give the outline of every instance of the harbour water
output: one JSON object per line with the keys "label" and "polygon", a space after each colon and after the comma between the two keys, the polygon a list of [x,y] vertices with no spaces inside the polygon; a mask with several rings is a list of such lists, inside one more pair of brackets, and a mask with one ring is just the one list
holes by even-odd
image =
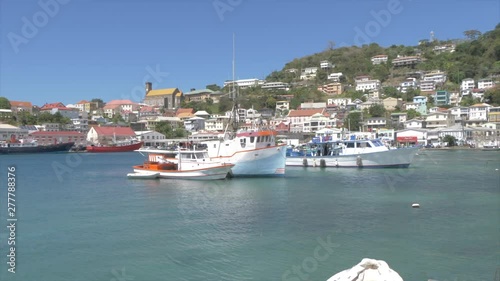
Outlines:
{"label": "harbour water", "polygon": [[[247,178],[205,182],[176,180],[133,180],[125,178],[132,165],[143,162],[143,157],[136,153],[100,154],[41,154],[0,156],[0,227],[0,280],[94,281],[215,280],[325,280],[340,271],[351,267],[366,257],[384,260],[407,281],[446,280],[492,280],[500,263],[500,170],[500,153],[493,151],[451,150],[419,151],[410,169],[354,169],[288,168],[284,178]],[[16,193],[16,273],[7,272],[8,239],[6,195],[8,165],[16,165],[17,188]],[[417,201],[421,208],[410,208]]]}

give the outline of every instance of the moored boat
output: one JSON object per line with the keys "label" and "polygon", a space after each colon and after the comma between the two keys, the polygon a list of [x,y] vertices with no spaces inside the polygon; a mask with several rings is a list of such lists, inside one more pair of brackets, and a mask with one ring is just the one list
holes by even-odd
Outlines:
{"label": "moored boat", "polygon": [[148,154],[148,159],[141,165],[137,165],[133,167],[135,173],[144,174],[158,173],[159,178],[179,179],[200,180],[208,180],[225,179],[234,164],[226,163],[218,161],[214,161],[209,158],[207,151],[203,150],[137,150],[140,152],[144,152]]}
{"label": "moored boat", "polygon": [[22,140],[13,142],[0,144],[0,154],[9,154],[32,153],[57,152],[67,152],[74,146],[74,142],[59,143],[48,145],[41,145],[34,141],[27,141]]}
{"label": "moored boat", "polygon": [[283,176],[285,173],[286,145],[276,143],[276,131],[268,128],[258,128],[254,129],[242,129],[233,134],[229,133],[225,134],[224,140],[210,140],[201,142],[207,146],[209,155],[212,159],[218,159],[235,165],[231,170],[231,176],[238,177],[277,176]]}
{"label": "moored boat", "polygon": [[88,145],[86,148],[87,152],[95,153],[104,152],[128,152],[137,150],[141,148],[143,144],[143,142],[137,141],[128,141],[130,142],[125,142],[108,145]]}
{"label": "moored boat", "polygon": [[288,166],[323,167],[340,167],[373,168],[388,168],[392,167],[399,168],[399,167],[406,168],[412,163],[413,159],[420,147],[394,148],[390,148],[386,146],[378,139],[351,139],[353,140],[319,141],[311,142],[298,149],[288,149],[287,153],[286,164]]}

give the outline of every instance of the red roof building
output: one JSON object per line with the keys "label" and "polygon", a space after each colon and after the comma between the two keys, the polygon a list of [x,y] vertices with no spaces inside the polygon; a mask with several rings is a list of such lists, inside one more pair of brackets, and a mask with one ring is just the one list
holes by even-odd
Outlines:
{"label": "red roof building", "polygon": [[31,102],[19,101],[10,101],[11,109],[13,113],[22,111],[26,111],[30,113],[32,113],[32,107],[33,107]]}
{"label": "red roof building", "polygon": [[87,135],[87,141],[94,143],[98,143],[111,140],[112,139],[120,140],[124,140],[137,137],[135,133],[130,127],[91,127]]}
{"label": "red roof building", "polygon": [[55,103],[45,104],[40,108],[40,111],[49,110],[51,110],[55,108],[60,109],[67,109],[67,108],[63,103],[59,102]]}

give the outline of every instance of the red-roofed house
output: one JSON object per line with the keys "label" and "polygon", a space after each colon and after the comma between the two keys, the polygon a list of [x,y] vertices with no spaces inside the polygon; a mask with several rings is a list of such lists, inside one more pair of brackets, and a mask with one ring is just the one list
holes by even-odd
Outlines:
{"label": "red-roofed house", "polygon": [[19,101],[10,101],[11,109],[14,114],[21,111],[26,111],[30,113],[32,113],[32,104],[31,102]]}
{"label": "red-roofed house", "polygon": [[75,145],[86,145],[85,134],[79,132],[73,131],[38,131],[30,134],[38,143],[42,145],[46,145],[58,143],[75,142]]}
{"label": "red-roofed house", "polygon": [[63,103],[59,102],[55,103],[47,103],[43,105],[40,109],[40,111],[51,110],[54,108],[62,108],[66,109],[67,108]]}
{"label": "red-roofed house", "polygon": [[182,120],[183,120],[191,118],[195,116],[193,108],[179,108],[178,110],[177,108],[176,115],[174,115]]}
{"label": "red-roofed house", "polygon": [[116,114],[129,115],[127,114],[132,113],[139,110],[139,105],[129,100],[113,100],[109,102],[103,107],[104,113],[104,115],[109,118],[111,118]]}
{"label": "red-roofed house", "polygon": [[287,122],[289,122],[290,126],[290,131],[295,133],[298,132],[303,132],[304,124],[305,123],[310,121],[311,117],[317,113],[319,113],[324,116],[326,115],[326,111],[325,108],[317,108],[315,109],[308,109],[294,110],[290,110],[290,111],[287,117]]}
{"label": "red-roofed house", "polygon": [[103,144],[110,141],[114,139],[117,141],[130,139],[136,137],[135,132],[129,127],[91,127],[87,135],[87,141],[94,143],[94,144],[99,143]]}
{"label": "red-roofed house", "polygon": [[64,117],[66,117],[70,119],[77,119],[79,116],[79,110],[76,108],[69,108],[67,107],[63,104],[59,102],[58,103],[54,103],[46,104],[40,108],[40,112],[50,112],[51,114],[55,114],[58,112]]}

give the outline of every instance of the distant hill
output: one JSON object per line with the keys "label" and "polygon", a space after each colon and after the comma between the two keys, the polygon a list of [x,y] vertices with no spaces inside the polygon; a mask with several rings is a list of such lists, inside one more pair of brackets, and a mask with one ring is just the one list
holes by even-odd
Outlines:
{"label": "distant hill", "polygon": [[[330,48],[322,52],[295,59],[284,66],[282,70],[273,72],[267,76],[266,81],[299,82],[300,70],[309,67],[319,67],[321,61],[328,61],[336,66],[329,70],[318,70],[317,76],[314,82],[320,84],[327,82],[328,72],[342,72],[348,84],[353,84],[355,76],[364,75],[369,75],[373,78],[391,84],[403,79],[408,71],[419,71],[442,70],[448,74],[449,81],[458,85],[464,77],[477,79],[500,74],[500,23],[493,30],[482,34],[476,30],[465,31],[464,35],[470,37],[464,40],[433,41],[421,40],[419,45],[415,46],[394,45],[384,48],[375,43],[368,45],[337,48]],[[414,56],[419,55],[425,60],[411,69],[393,69],[390,62],[398,56]],[[375,65],[371,64],[371,57],[383,54],[388,56],[388,64]],[[450,53],[446,52],[438,53],[433,49],[437,46],[441,46],[451,44],[456,45],[455,51]],[[289,69],[297,69],[298,73],[290,73]]]}

